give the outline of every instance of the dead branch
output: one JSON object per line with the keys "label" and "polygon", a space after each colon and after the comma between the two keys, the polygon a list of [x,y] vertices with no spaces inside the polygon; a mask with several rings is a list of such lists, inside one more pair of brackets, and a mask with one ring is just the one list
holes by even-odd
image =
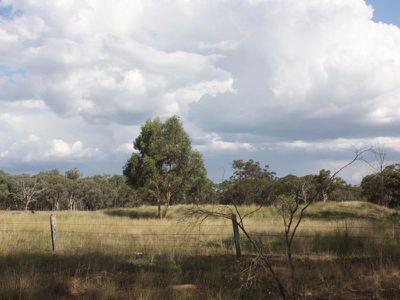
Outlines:
{"label": "dead branch", "polygon": [[[256,278],[255,270],[256,266],[260,266],[272,276],[279,290],[281,296],[284,300],[289,296],[285,287],[280,277],[274,267],[271,257],[253,237],[247,230],[244,223],[244,219],[261,209],[262,205],[246,214],[242,214],[236,201],[232,201],[233,210],[227,206],[221,206],[216,210],[209,210],[196,206],[188,209],[185,215],[186,218],[195,219],[201,225],[207,219],[211,217],[230,219],[233,211],[238,218],[237,224],[240,229],[255,251],[256,255],[250,262],[249,267],[243,270],[247,275],[244,286],[251,285],[252,281]],[[305,212],[316,199],[320,196],[323,191],[321,188],[315,191],[310,197],[306,197],[306,185],[303,183],[301,196],[296,195],[291,197],[283,205],[281,211],[284,227],[287,257],[291,275],[291,290],[290,296],[293,300],[297,298],[297,277],[292,255],[292,246],[298,229],[304,217]],[[356,150],[353,159],[341,167],[331,175],[329,179],[332,180],[342,171],[357,161],[362,159],[363,154],[371,150],[371,148]]]}

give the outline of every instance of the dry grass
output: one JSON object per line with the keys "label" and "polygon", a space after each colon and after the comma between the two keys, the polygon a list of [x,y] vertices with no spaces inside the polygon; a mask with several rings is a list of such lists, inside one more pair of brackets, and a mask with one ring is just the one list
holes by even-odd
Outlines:
{"label": "dry grass", "polygon": [[[73,299],[177,299],[221,299],[244,298],[248,299],[275,298],[277,293],[269,276],[261,276],[260,281],[249,289],[240,289],[240,265],[235,262],[231,221],[219,219],[208,219],[200,226],[195,226],[182,218],[188,206],[179,205],[171,208],[168,219],[160,221],[156,217],[156,208],[148,206],[132,209],[117,209],[92,212],[57,212],[59,250],[55,255],[51,253],[49,222],[50,212],[0,212],[0,299],[52,299],[56,298]],[[394,295],[400,297],[400,228],[398,211],[383,208],[360,202],[320,204],[311,207],[299,231],[295,246],[297,264],[302,277],[304,297],[312,299],[332,295],[336,298],[369,298],[376,297],[392,299]],[[263,208],[246,221],[247,227],[274,256],[278,269],[284,276],[286,265],[284,259],[284,246],[281,233],[283,228],[279,215],[273,208]],[[245,255],[251,255],[251,248],[243,238],[242,243]],[[176,289],[177,285],[195,287],[188,289]],[[255,208],[247,206],[240,209],[245,212]]]}

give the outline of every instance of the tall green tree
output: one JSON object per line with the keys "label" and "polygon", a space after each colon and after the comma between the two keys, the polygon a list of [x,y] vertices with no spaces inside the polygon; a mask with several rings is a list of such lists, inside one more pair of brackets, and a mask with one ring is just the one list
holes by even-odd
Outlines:
{"label": "tall green tree", "polygon": [[374,174],[368,175],[363,178],[361,184],[362,192],[369,202],[375,203],[381,205],[389,207],[394,207],[400,205],[400,164],[392,164],[384,168],[382,172],[378,172]]}
{"label": "tall green tree", "polygon": [[8,209],[12,207],[12,206],[9,200],[10,200],[10,196],[9,185],[10,180],[8,174],[2,171],[0,171],[0,209]]}
{"label": "tall green tree", "polygon": [[317,190],[321,192],[320,194],[323,202],[326,202],[329,198],[334,186],[333,181],[331,177],[331,173],[329,170],[321,169],[319,172],[319,174],[315,176],[315,185]]}
{"label": "tall green tree", "polygon": [[82,175],[79,171],[79,170],[75,168],[73,169],[67,170],[65,173],[66,183],[66,187],[68,195],[68,206],[69,210],[76,210],[79,205],[81,204],[78,196],[78,192],[80,185],[79,178],[83,176]]}
{"label": "tall green tree", "polygon": [[[144,190],[154,199],[158,206],[158,217],[164,218],[170,205],[174,202],[184,201],[193,196],[189,192],[202,191],[202,186],[207,183],[207,178],[203,160],[199,152],[192,149],[190,139],[178,117],[174,116],[163,122],[158,118],[152,120],[148,120],[141,128],[141,132],[134,142],[134,149],[136,150],[126,164],[123,172],[127,179],[127,181],[132,187]],[[165,206],[161,213],[161,205]]]}
{"label": "tall green tree", "polygon": [[282,196],[292,198],[298,203],[307,203],[309,197],[314,191],[315,193],[314,175],[306,175],[301,177],[291,174],[280,178],[274,183],[274,197],[279,197],[274,200],[278,200],[280,196],[283,200]]}
{"label": "tall green tree", "polygon": [[47,207],[52,210],[58,210],[63,209],[67,207],[67,198],[68,194],[67,191],[66,178],[57,170],[52,170],[45,172],[41,172],[34,177],[39,181],[39,185],[43,191],[42,191],[38,200],[42,203],[47,203]]}
{"label": "tall green tree", "polygon": [[235,203],[236,204],[255,204],[253,203],[266,204],[271,199],[272,193],[272,183],[276,180],[275,173],[269,170],[269,166],[261,167],[260,162],[256,162],[251,159],[247,161],[239,160],[234,160],[232,164],[233,174],[230,179],[223,182],[219,185],[219,202],[223,204]]}

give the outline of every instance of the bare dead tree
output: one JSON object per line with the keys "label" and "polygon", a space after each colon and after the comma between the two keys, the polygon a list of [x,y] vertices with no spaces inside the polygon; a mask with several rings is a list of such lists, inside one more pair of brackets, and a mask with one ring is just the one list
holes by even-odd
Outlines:
{"label": "bare dead tree", "polygon": [[17,205],[23,206],[24,210],[28,210],[30,204],[34,202],[36,202],[36,196],[45,190],[44,188],[40,189],[37,182],[36,181],[32,184],[28,184],[25,180],[21,179],[16,182],[16,191],[12,193],[13,196],[16,202],[16,206]]}
{"label": "bare dead tree", "polygon": [[[282,217],[284,225],[284,229],[286,249],[287,259],[290,272],[291,298],[294,299],[298,297],[298,279],[294,265],[292,248],[295,237],[306,211],[324,191],[322,188],[315,190],[313,194],[305,198],[304,199],[305,191],[304,193],[305,186],[302,184],[302,197],[290,197],[283,199],[278,207]],[[331,181],[337,177],[340,172],[354,163],[359,160],[363,160],[363,154],[372,151],[372,148],[368,148],[361,150],[355,150],[353,159],[334,172],[332,174],[329,179]]]}
{"label": "bare dead tree", "polygon": [[[273,266],[272,260],[269,254],[265,252],[263,248],[246,229],[244,222],[245,218],[253,214],[262,208],[262,204],[253,210],[245,214],[241,213],[236,201],[232,201],[232,206],[223,205],[213,206],[213,209],[204,209],[198,206],[188,209],[185,215],[186,218],[197,220],[196,224],[200,224],[209,218],[223,218],[231,220],[234,213],[237,215],[237,224],[240,229],[252,246],[256,253],[256,255],[250,262],[250,266],[248,269],[248,280],[255,278],[255,271],[260,267],[270,274],[275,282],[283,299],[286,299],[286,291],[281,279]],[[245,282],[250,284],[250,281]]]}
{"label": "bare dead tree", "polygon": [[[189,209],[186,214],[186,217],[196,220],[199,225],[209,218],[213,217],[231,219],[232,214],[236,214],[237,218],[237,224],[240,229],[253,248],[255,255],[250,261],[248,267],[243,271],[247,274],[245,281],[245,285],[249,285],[256,277],[256,273],[260,268],[271,275],[276,284],[282,299],[290,298],[295,299],[299,298],[298,287],[298,279],[293,258],[293,244],[298,230],[306,212],[312,203],[322,195],[323,189],[315,190],[313,194],[308,195],[306,184],[302,184],[300,196],[299,193],[287,197],[277,204],[278,208],[283,220],[287,262],[289,266],[290,278],[290,287],[286,287],[282,278],[277,272],[271,257],[271,253],[264,248],[246,228],[244,221],[247,217],[253,214],[262,208],[263,203],[253,210],[245,214],[242,214],[239,207],[235,201],[232,201],[232,206],[220,205],[211,209],[205,209],[198,206]],[[355,150],[353,159],[341,167],[330,176],[331,181],[343,170],[362,158],[364,153],[371,151],[371,147],[367,149]]]}

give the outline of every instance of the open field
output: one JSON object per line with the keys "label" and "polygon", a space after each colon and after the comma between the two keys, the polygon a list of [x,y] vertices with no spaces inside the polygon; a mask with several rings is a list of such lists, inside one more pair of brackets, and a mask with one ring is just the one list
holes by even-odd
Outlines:
{"label": "open field", "polygon": [[[241,271],[246,259],[252,255],[252,249],[242,236],[241,242],[244,255],[241,263],[235,260],[231,220],[210,219],[198,226],[183,217],[188,206],[179,205],[172,207],[166,220],[156,220],[156,208],[147,206],[130,209],[116,209],[92,212],[57,212],[58,233],[58,250],[54,255],[51,251],[49,220],[50,212],[36,212],[4,211],[0,213],[0,299],[52,299],[56,298],[69,299],[149,299],[202,298],[225,299],[239,298],[254,299],[274,299],[278,296],[273,281],[266,276],[249,288],[241,288]],[[400,216],[398,211],[359,202],[319,203],[312,206],[302,224],[295,243],[296,263],[302,280],[303,294],[308,298],[344,298],[361,299],[374,297],[392,299],[400,296]],[[272,208],[266,207],[252,215],[246,222],[247,229],[270,251],[279,272],[285,275],[286,265],[284,258],[283,227],[278,213]],[[249,211],[255,207],[241,207],[242,211]]]}

